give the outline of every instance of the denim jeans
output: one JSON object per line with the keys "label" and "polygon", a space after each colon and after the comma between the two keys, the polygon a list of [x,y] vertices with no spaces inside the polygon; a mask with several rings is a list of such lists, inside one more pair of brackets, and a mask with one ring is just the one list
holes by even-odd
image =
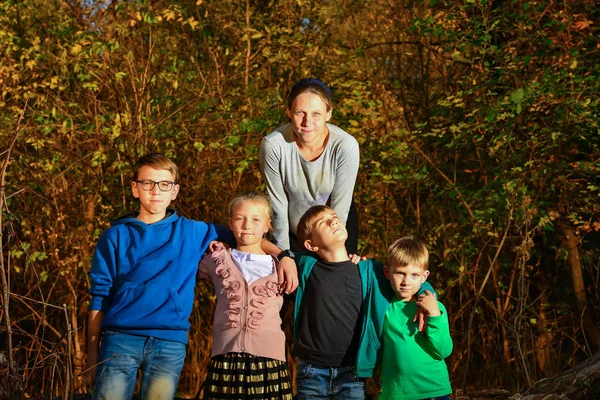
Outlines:
{"label": "denim jeans", "polygon": [[314,399],[363,400],[365,396],[364,389],[364,379],[356,378],[354,367],[323,367],[309,364],[299,359],[296,380],[298,392],[296,398],[297,400]]}
{"label": "denim jeans", "polygon": [[96,370],[96,382],[93,394],[94,400],[124,400],[132,398],[136,387],[138,369],[142,369],[141,400],[170,400],[174,398],[180,373],[184,363],[186,352],[186,346],[182,343],[158,339],[146,336],[138,336],[112,331],[104,331],[99,352],[99,364]]}
{"label": "denim jeans", "polygon": [[448,395],[444,396],[442,396],[431,398],[421,399],[424,400],[450,400],[450,396]]}

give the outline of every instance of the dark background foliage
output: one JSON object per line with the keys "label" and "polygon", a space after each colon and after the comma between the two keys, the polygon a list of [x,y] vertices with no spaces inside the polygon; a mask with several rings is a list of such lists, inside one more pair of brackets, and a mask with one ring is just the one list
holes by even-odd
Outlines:
{"label": "dark background foliage", "polygon": [[[3,297],[0,363],[3,394],[54,395],[87,391],[81,376],[84,360],[90,260],[96,240],[112,219],[137,206],[130,194],[130,168],[138,157],[150,151],[162,151],[180,166],[182,191],[175,205],[186,216],[223,224],[227,201],[239,191],[264,187],[257,168],[260,139],[284,121],[285,97],[292,84],[301,77],[320,77],[332,87],[335,103],[333,122],[355,135],[361,146],[361,164],[355,196],[360,216],[361,255],[382,258],[389,243],[410,233],[426,240],[432,255],[432,281],[449,311],[455,351],[447,361],[455,389],[505,388],[514,392],[578,363],[598,350],[600,251],[599,173],[600,13],[594,1],[496,1],[232,0],[146,1],[8,0],[0,3],[0,146],[5,169],[1,188]],[[193,397],[203,380],[209,355],[213,298],[212,288],[199,284],[186,363],[178,393]]]}

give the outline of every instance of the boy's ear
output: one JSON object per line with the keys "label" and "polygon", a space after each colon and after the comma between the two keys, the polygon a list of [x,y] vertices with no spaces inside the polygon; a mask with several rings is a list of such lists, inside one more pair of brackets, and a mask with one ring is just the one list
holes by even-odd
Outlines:
{"label": "boy's ear", "polygon": [[383,271],[384,275],[388,280],[390,279],[389,274],[389,267],[385,265],[384,264]]}
{"label": "boy's ear", "polygon": [[175,184],[171,192],[171,201],[175,200],[178,194],[180,187],[180,185],[179,184]]}
{"label": "boy's ear", "polygon": [[425,282],[430,274],[430,271],[429,270],[425,270],[423,274],[422,283]]}
{"label": "boy's ear", "polygon": [[312,244],[311,240],[305,240],[304,243],[304,247],[308,250],[312,252],[316,252],[319,248],[318,246]]}
{"label": "boy's ear", "polygon": [[291,115],[290,110],[288,107],[286,110],[286,115],[288,119],[291,119]]}
{"label": "boy's ear", "polygon": [[131,183],[131,187],[132,193],[134,197],[135,198],[139,198],[139,192],[138,194],[139,189],[137,183],[132,181]]}
{"label": "boy's ear", "polygon": [[328,122],[331,118],[332,114],[332,110],[329,110],[327,113],[326,118],[326,122]]}

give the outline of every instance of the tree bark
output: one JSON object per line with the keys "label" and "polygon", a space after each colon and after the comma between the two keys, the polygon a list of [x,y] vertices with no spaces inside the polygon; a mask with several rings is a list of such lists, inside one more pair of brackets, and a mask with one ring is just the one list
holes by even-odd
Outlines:
{"label": "tree bark", "polygon": [[575,298],[578,310],[580,314],[585,338],[591,354],[600,348],[600,332],[596,326],[589,311],[587,298],[586,296],[580,259],[578,249],[580,238],[569,226],[563,226],[561,230],[562,232],[561,239],[563,244],[567,250],[567,263],[571,270]]}

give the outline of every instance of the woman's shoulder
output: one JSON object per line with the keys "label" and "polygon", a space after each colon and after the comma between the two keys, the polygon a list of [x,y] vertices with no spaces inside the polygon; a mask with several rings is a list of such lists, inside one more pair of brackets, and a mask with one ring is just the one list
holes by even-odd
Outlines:
{"label": "woman's shoulder", "polygon": [[359,155],[359,144],[357,140],[351,135],[340,128],[332,124],[328,124],[330,135],[330,139],[328,143],[329,148],[338,156],[341,155],[345,155],[349,157],[358,159]]}
{"label": "woman's shoulder", "polygon": [[338,141],[346,144],[353,145],[358,145],[357,140],[352,135],[345,131],[341,128],[333,124],[328,123],[327,126],[331,135],[332,141]]}
{"label": "woman's shoulder", "polygon": [[284,143],[295,143],[293,137],[293,131],[290,123],[281,126],[277,128],[263,138],[263,142],[267,141],[273,144]]}

